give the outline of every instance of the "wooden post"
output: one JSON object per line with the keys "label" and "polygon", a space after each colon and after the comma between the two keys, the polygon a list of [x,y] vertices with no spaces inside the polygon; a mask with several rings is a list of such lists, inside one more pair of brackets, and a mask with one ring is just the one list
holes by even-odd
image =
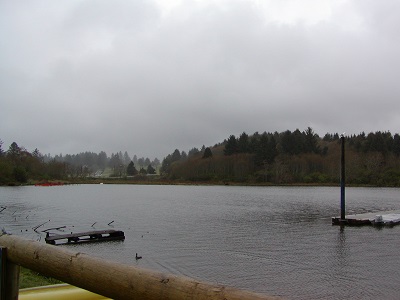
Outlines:
{"label": "wooden post", "polygon": [[4,234],[0,238],[0,244],[8,248],[8,259],[12,262],[46,275],[87,290],[113,299],[141,299],[145,300],[166,299],[187,299],[210,300],[217,299],[221,300],[258,299],[280,299],[276,297],[272,297],[222,286],[208,284],[189,278],[156,272],[132,266],[125,265],[89,256],[79,252],[73,252],[66,249]]}
{"label": "wooden post", "polygon": [[343,221],[344,221],[346,217],[345,216],[345,138],[343,133],[341,136],[341,215],[340,219]]}
{"label": "wooden post", "polygon": [[0,299],[11,300],[18,300],[19,282],[19,266],[15,264],[7,259],[7,249],[3,247],[0,247],[1,275],[0,282]]}
{"label": "wooden post", "polygon": [[6,291],[5,300],[16,300],[18,299],[19,287],[19,280],[20,266],[9,261],[7,261],[6,268]]}
{"label": "wooden post", "polygon": [[2,247],[0,247],[0,299],[4,299],[5,297],[5,285],[6,271],[5,267],[6,259],[6,248]]}

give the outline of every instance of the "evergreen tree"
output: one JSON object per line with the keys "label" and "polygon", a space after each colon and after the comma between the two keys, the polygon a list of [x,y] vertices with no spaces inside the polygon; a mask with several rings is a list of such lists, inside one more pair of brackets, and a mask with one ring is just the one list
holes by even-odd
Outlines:
{"label": "evergreen tree", "polygon": [[400,156],[400,136],[399,134],[395,134],[393,138],[393,147],[392,145],[393,152],[396,156]]}
{"label": "evergreen tree", "polygon": [[176,150],[172,153],[171,161],[172,159],[172,162],[179,161],[181,158],[181,154],[179,150],[178,149],[174,149]]}
{"label": "evergreen tree", "polygon": [[128,176],[133,176],[137,174],[138,172],[135,167],[133,161],[131,161],[128,165],[126,171]]}
{"label": "evergreen tree", "polygon": [[249,138],[248,136],[244,131],[239,137],[237,141],[237,149],[238,153],[248,153],[249,151]]}
{"label": "evergreen tree", "polygon": [[95,158],[95,154],[91,152],[84,152],[86,153],[81,153],[83,164],[90,168],[93,167],[96,161]]}
{"label": "evergreen tree", "polygon": [[204,153],[202,159],[203,157],[203,159],[212,157],[212,152],[210,148],[208,146],[206,149],[205,147]]}
{"label": "evergreen tree", "polygon": [[255,154],[255,163],[260,166],[264,164],[265,163],[272,163],[277,155],[276,142],[273,136],[269,138],[267,133],[263,133],[260,137],[256,147]]}
{"label": "evergreen tree", "polygon": [[150,163],[147,168],[147,174],[156,174],[156,170],[154,168]]}
{"label": "evergreen tree", "polygon": [[160,165],[160,162],[158,158],[155,158],[151,163],[152,165],[156,167]]}
{"label": "evergreen tree", "polygon": [[293,133],[293,139],[294,145],[293,154],[299,154],[304,152],[304,134],[298,129],[296,129]]}
{"label": "evergreen tree", "polygon": [[225,155],[231,155],[237,153],[238,148],[237,145],[237,141],[234,135],[231,135],[228,139],[225,145],[224,151],[223,149]]}
{"label": "evergreen tree", "polygon": [[366,139],[365,144],[365,149],[366,151],[377,152],[381,152],[382,154],[386,154],[387,152],[391,150],[393,144],[391,134],[389,133],[383,133],[379,131],[378,131],[374,133],[369,133]]}
{"label": "evergreen tree", "polygon": [[123,155],[123,163],[124,165],[128,165],[130,163],[131,159],[129,156],[129,155],[126,150]]}
{"label": "evergreen tree", "polygon": [[182,151],[181,154],[181,160],[185,160],[189,157],[188,156],[185,151]]}
{"label": "evergreen tree", "polygon": [[169,155],[166,156],[163,160],[161,166],[160,171],[163,175],[163,173],[167,173],[169,172],[172,161],[172,157],[170,153]]}
{"label": "evergreen tree", "polygon": [[282,153],[287,154],[293,154],[293,150],[295,146],[294,147],[294,142],[293,138],[292,133],[290,130],[286,130],[286,131],[282,133],[280,143],[282,151]]}
{"label": "evergreen tree", "polygon": [[96,162],[98,167],[102,170],[104,170],[105,169],[107,165],[107,161],[108,159],[107,154],[103,151],[102,151],[98,154],[97,158],[97,162]]}
{"label": "evergreen tree", "polygon": [[181,154],[179,150],[178,149],[174,149],[176,150],[171,154],[167,155],[167,157],[165,157],[162,163],[160,170],[161,173],[169,173],[172,163],[173,163],[180,160],[181,158]]}
{"label": "evergreen tree", "polygon": [[193,148],[190,150],[189,149],[188,155],[189,157],[196,154],[200,152],[198,149],[198,148],[195,147]]}
{"label": "evergreen tree", "polygon": [[109,161],[109,167],[114,169],[112,170],[116,171],[121,165],[122,167],[122,161],[120,159],[118,154],[116,154],[112,153]]}
{"label": "evergreen tree", "polygon": [[4,151],[2,147],[3,143],[3,142],[0,138],[0,157],[4,155]]}
{"label": "evergreen tree", "polygon": [[282,151],[284,154],[295,155],[302,153],[304,149],[304,140],[303,136],[304,136],[297,128],[293,133],[289,130],[285,131],[281,136],[281,145]]}
{"label": "evergreen tree", "polygon": [[32,156],[36,159],[41,162],[43,162],[43,156],[37,148],[34,148],[36,149],[32,152]]}
{"label": "evergreen tree", "polygon": [[19,161],[20,159],[21,153],[21,149],[16,142],[13,142],[10,146],[8,151],[7,152],[7,156],[11,161],[15,163]]}
{"label": "evergreen tree", "polygon": [[258,132],[256,132],[250,137],[249,142],[249,152],[251,153],[255,153],[255,152],[257,148],[258,143],[260,136]]}
{"label": "evergreen tree", "polygon": [[140,157],[142,158],[139,158],[137,163],[139,167],[143,167],[145,165],[145,161],[144,157]]}
{"label": "evergreen tree", "polygon": [[319,153],[318,140],[318,135],[314,133],[311,127],[309,127],[305,130],[304,135],[304,152],[307,153]]}

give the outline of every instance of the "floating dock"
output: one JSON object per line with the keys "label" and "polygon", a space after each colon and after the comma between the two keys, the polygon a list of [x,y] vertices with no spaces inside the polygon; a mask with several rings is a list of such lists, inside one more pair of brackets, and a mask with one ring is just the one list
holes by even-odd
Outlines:
{"label": "floating dock", "polygon": [[124,232],[119,230],[97,230],[95,231],[83,232],[79,233],[63,234],[56,234],[52,235],[48,234],[45,239],[46,243],[55,245],[64,244],[68,244],[93,242],[97,242],[117,240],[124,240],[125,238]]}
{"label": "floating dock", "polygon": [[360,226],[370,225],[371,226],[394,226],[400,224],[400,210],[395,210],[397,211],[380,212],[360,214],[350,215],[346,215],[345,220],[340,217],[332,217],[332,225]]}

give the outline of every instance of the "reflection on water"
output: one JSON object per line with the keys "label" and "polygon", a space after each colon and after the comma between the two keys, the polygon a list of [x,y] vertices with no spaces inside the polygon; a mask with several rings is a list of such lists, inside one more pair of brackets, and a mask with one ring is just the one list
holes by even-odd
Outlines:
{"label": "reflection on water", "polygon": [[[41,230],[64,226],[63,233],[112,228],[123,230],[127,239],[123,242],[111,242],[63,246],[120,262],[191,277],[214,283],[223,284],[293,299],[328,299],[343,298],[374,299],[378,298],[396,299],[400,283],[386,278],[398,278],[400,267],[397,250],[400,246],[399,227],[378,229],[370,227],[355,228],[331,226],[331,217],[339,215],[340,188],[286,187],[239,187],[96,185],[79,185],[75,186],[44,187],[0,188],[0,205],[8,207],[0,213],[1,226],[11,233],[43,242],[44,234]],[[347,188],[347,212],[356,213],[385,210],[400,209],[398,189]],[[136,262],[135,253],[141,254],[144,258]],[[36,232],[32,228],[43,223]]]}

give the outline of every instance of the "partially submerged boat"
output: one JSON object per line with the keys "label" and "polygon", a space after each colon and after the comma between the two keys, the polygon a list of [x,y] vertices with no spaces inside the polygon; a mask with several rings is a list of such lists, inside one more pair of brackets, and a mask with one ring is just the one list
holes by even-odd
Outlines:
{"label": "partially submerged boat", "polygon": [[45,239],[46,243],[54,245],[65,244],[69,244],[80,243],[109,241],[118,240],[124,240],[125,238],[124,232],[120,230],[96,230],[94,231],[82,232],[78,233],[64,234],[47,234]]}

